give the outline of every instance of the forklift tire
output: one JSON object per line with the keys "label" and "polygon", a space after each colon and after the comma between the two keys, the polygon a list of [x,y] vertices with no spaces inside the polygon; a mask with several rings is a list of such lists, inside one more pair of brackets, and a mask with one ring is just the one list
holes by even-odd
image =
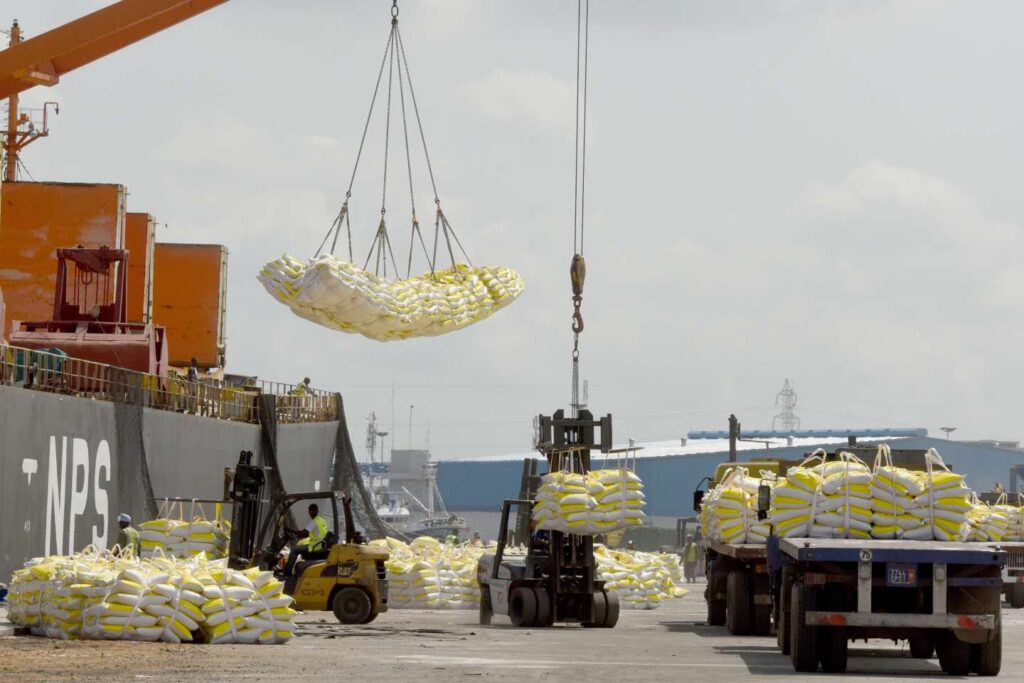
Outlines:
{"label": "forklift tire", "polygon": [[751,633],[752,608],[750,577],[746,572],[739,570],[728,573],[727,584],[727,624],[730,634],[737,636],[747,635]]}
{"label": "forklift tire", "polygon": [[335,595],[332,604],[333,612],[341,624],[361,624],[372,614],[372,603],[370,598],[362,589],[352,586],[342,587]]}
{"label": "forklift tire", "polygon": [[959,639],[953,631],[946,631],[942,636],[941,644],[938,648],[939,661],[941,669],[948,674],[956,676],[967,676],[971,668],[971,646]]}
{"label": "forklift tire", "polygon": [[533,590],[535,594],[537,608],[536,626],[543,627],[550,627],[554,622],[554,612],[553,605],[547,590],[541,587],[534,587]]}
{"label": "forklift tire", "polygon": [[602,591],[605,596],[606,608],[606,613],[603,625],[604,628],[614,628],[619,618],[620,608],[618,595],[614,592]]}
{"label": "forklift tire", "polygon": [[778,615],[778,620],[776,624],[777,640],[778,647],[783,655],[790,655],[790,632],[789,625],[794,568],[792,564],[783,565],[780,576]]}
{"label": "forklift tire", "polygon": [[935,643],[932,634],[923,634],[921,635],[913,636],[908,639],[910,653],[913,658],[918,659],[929,659],[933,657],[935,652]]}
{"label": "forklift tire", "polygon": [[532,588],[520,586],[511,591],[509,599],[509,616],[511,621],[514,626],[527,628],[535,625],[537,618],[537,606],[536,597]]}
{"label": "forklift tire", "polygon": [[493,614],[493,609],[491,601],[490,590],[488,586],[481,586],[481,597],[479,609],[479,625],[490,625]]}
{"label": "forklift tire", "polygon": [[997,613],[996,618],[996,626],[990,640],[984,643],[971,645],[971,670],[981,676],[996,676],[1000,673],[1001,667],[1002,635],[1001,617]]}
{"label": "forklift tire", "polygon": [[[817,634],[819,654],[819,659],[823,671],[827,673],[845,673],[847,668],[848,654],[848,640],[845,626],[832,626],[819,628]],[[821,601],[825,610],[834,611],[843,611],[844,587],[837,584],[828,584],[821,591]]]}
{"label": "forklift tire", "polygon": [[1010,606],[1017,609],[1024,607],[1024,583],[1014,583],[1007,589],[1007,600]]}
{"label": "forklift tire", "polygon": [[580,624],[585,628],[603,628],[607,619],[607,609],[608,605],[606,592],[595,592],[593,595],[592,620]]}
{"label": "forklift tire", "polygon": [[379,613],[375,610],[371,610],[370,614],[360,623],[363,624],[368,624],[373,622],[377,617]]}
{"label": "forklift tire", "polygon": [[818,628],[806,624],[806,612],[816,610],[816,595],[814,586],[801,584],[792,586],[790,612],[787,618],[790,623],[790,656],[794,670],[798,672],[815,672],[818,667],[817,633]]}

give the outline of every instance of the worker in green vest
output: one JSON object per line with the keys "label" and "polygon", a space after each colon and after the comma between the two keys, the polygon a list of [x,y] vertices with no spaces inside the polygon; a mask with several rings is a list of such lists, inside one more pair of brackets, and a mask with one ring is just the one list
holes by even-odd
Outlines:
{"label": "worker in green vest", "polygon": [[290,551],[285,570],[285,576],[291,576],[295,565],[300,555],[307,561],[323,559],[327,556],[326,539],[329,530],[327,522],[319,513],[318,507],[315,503],[309,505],[308,512],[311,520],[303,530],[291,530],[293,537],[300,539]]}
{"label": "worker in green vest", "polygon": [[698,547],[692,535],[688,535],[686,539],[686,544],[684,545],[683,554],[684,576],[687,583],[695,583],[696,575],[696,568],[698,556]]}
{"label": "worker in green vest", "polygon": [[118,541],[123,556],[127,554],[129,547],[131,550],[132,556],[138,558],[141,553],[141,544],[139,532],[131,526],[131,517],[126,513],[121,513],[118,517],[119,530]]}

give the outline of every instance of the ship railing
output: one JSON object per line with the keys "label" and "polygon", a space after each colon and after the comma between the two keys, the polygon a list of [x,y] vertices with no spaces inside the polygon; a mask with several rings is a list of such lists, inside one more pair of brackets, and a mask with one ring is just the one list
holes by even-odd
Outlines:
{"label": "ship railing", "polygon": [[[29,349],[0,344],[0,385],[20,386],[31,389],[117,402],[140,401],[144,407],[221,419],[253,423],[258,423],[258,396],[265,391],[260,384],[233,385],[209,378],[195,383],[175,374],[165,377],[129,370],[91,361],[69,357],[61,353]],[[305,394],[279,395],[276,400],[277,421],[281,423],[324,422],[337,420],[338,408],[335,396],[326,392],[307,389]]]}

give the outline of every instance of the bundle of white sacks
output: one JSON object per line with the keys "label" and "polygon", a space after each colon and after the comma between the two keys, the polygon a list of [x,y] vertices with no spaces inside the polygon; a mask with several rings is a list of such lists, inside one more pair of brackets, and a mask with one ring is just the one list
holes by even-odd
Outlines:
{"label": "bundle of white sacks", "polygon": [[380,341],[439,335],[462,328],[481,320],[514,301],[524,290],[524,280],[515,270],[498,266],[476,267],[464,264],[406,279],[390,279],[377,276],[352,263],[337,260],[329,254],[304,262],[287,254],[263,266],[258,279],[273,297],[291,308],[296,315],[332,329],[359,334]]}
{"label": "bundle of white sacks", "polygon": [[180,558],[188,558],[204,553],[208,559],[219,559],[226,556],[229,537],[229,523],[222,520],[209,521],[198,516],[189,522],[164,518],[143,522],[139,527],[142,557],[169,556]]}
{"label": "bundle of white sacks", "polygon": [[271,573],[257,570],[237,571],[228,569],[223,561],[209,562],[200,557],[185,561],[168,558],[135,560],[89,549],[79,555],[36,558],[14,573],[10,588],[11,606],[7,617],[14,623],[31,629],[34,634],[63,639],[99,639],[156,641],[175,643],[195,641],[211,643],[284,643],[294,634],[292,598],[283,594],[283,586]]}
{"label": "bundle of white sacks", "polygon": [[592,470],[585,474],[557,471],[543,475],[531,516],[539,529],[552,530],[581,535],[596,535],[643,524],[646,518],[643,510],[645,503],[642,481],[634,472],[626,468]]}
{"label": "bundle of white sacks", "polygon": [[429,537],[419,537],[408,544],[393,538],[371,542],[372,544],[386,546],[389,550],[389,558],[386,562],[390,609],[477,609],[480,601],[480,590],[477,578],[477,563],[482,554],[489,549],[493,552],[494,546],[450,545]]}
{"label": "bundle of white sacks", "polygon": [[684,581],[678,555],[665,553],[647,553],[636,551],[611,549],[599,544],[594,547],[599,579],[605,580],[605,589],[618,594],[621,607],[629,609],[655,609],[667,600],[683,597],[688,592],[683,586]]}
{"label": "bundle of white sacks", "polygon": [[766,521],[757,519],[757,501],[758,489],[762,483],[774,484],[775,474],[768,472],[761,472],[759,477],[750,476],[747,468],[738,466],[727,471],[720,482],[706,495],[702,503],[699,518],[703,536],[711,539],[733,544],[756,543],[765,543],[769,532],[769,527]]}

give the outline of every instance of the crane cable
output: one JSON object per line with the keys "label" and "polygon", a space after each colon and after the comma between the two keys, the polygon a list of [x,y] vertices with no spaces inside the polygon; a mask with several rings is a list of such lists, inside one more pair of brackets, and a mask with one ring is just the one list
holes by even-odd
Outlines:
{"label": "crane cable", "polygon": [[[579,337],[585,326],[581,313],[582,297],[586,274],[586,263],[584,258],[586,155],[587,90],[589,45],[589,0],[578,0],[577,26],[576,81],[576,113],[575,130],[573,254],[570,269],[570,277],[572,289],[573,312],[571,327],[573,334],[571,402],[574,418],[578,416],[581,407],[579,393]],[[582,122],[580,114],[581,93],[582,97]],[[581,74],[581,58],[582,62],[582,79]]]}
{"label": "crane cable", "polygon": [[[342,205],[330,228],[314,254],[320,256],[328,240],[332,239],[330,253],[334,254],[342,227],[347,233],[349,262],[354,262],[351,228],[349,217],[349,204],[359,164],[361,160],[386,67],[388,72],[385,120],[383,177],[380,221],[363,268],[367,268],[371,259],[375,261],[375,272],[387,276],[387,261],[389,255],[397,276],[398,270],[385,220],[390,146],[391,110],[396,70],[402,121],[402,129],[409,186],[412,223],[406,277],[411,275],[412,257],[417,238],[433,277],[436,268],[438,246],[442,235],[453,269],[456,263],[456,246],[468,264],[472,262],[442,209],[419,109],[408,65],[404,43],[399,29],[397,0],[393,0],[390,10],[390,29],[388,41],[382,58],[352,172]],[[435,227],[432,250],[428,248],[421,231],[416,211],[405,92],[407,85],[436,206]]]}

